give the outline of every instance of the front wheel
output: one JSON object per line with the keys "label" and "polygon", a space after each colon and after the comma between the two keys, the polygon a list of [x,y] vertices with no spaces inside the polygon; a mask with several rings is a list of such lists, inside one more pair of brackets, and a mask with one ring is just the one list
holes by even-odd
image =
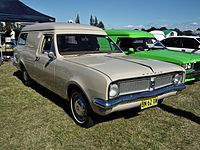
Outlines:
{"label": "front wheel", "polygon": [[162,105],[164,99],[160,99],[162,100],[158,100],[158,106]]}
{"label": "front wheel", "polygon": [[79,125],[87,128],[93,126],[94,123],[91,116],[90,117],[91,112],[88,102],[84,95],[78,90],[73,90],[70,95],[71,95],[70,98],[70,104],[71,110],[73,117],[73,118],[78,125],[79,123]]}

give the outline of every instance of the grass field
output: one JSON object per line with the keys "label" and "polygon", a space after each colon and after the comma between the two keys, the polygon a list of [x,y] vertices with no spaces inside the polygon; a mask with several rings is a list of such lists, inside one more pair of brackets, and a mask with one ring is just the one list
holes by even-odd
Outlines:
{"label": "grass field", "polygon": [[3,150],[17,149],[21,150],[32,149],[48,149],[64,149],[68,150],[73,149],[126,149],[156,150],[159,149],[163,150],[167,149],[171,150],[175,149],[186,150],[196,150],[200,149],[200,82],[188,84],[186,89],[179,95],[166,99],[160,107],[155,107],[141,111],[137,111],[136,109],[117,113],[104,117],[98,117],[96,120],[96,125],[88,129],[82,128],[75,124],[69,113],[69,104],[64,100],[39,85],[35,84],[31,87],[24,86],[20,79],[19,72],[9,61],[0,66],[0,138],[0,149]]}

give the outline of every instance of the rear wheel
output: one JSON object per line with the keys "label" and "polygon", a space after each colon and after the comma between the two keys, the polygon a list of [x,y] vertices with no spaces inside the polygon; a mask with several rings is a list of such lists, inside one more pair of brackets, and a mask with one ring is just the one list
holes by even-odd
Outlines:
{"label": "rear wheel", "polygon": [[93,120],[92,120],[90,107],[87,100],[80,90],[73,90],[70,95],[70,104],[71,110],[73,117],[73,118],[78,125],[79,123],[79,125],[87,128],[93,126],[94,124]]}

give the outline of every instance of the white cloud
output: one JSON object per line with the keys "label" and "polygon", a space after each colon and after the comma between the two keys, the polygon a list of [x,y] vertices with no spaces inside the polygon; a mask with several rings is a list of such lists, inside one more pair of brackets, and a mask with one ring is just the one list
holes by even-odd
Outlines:
{"label": "white cloud", "polygon": [[122,26],[125,28],[134,28],[134,25],[125,25],[127,26]]}
{"label": "white cloud", "polygon": [[123,28],[136,29],[141,29],[146,27],[143,25],[135,25],[137,26],[133,25],[125,25],[127,26],[123,26]]}
{"label": "white cloud", "polygon": [[198,23],[197,22],[193,22],[192,25],[198,25]]}

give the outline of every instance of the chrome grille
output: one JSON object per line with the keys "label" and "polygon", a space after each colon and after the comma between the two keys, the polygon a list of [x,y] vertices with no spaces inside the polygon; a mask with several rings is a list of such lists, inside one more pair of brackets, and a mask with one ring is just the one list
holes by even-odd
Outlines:
{"label": "chrome grille", "polygon": [[157,76],[155,79],[155,89],[161,88],[172,84],[172,80],[173,76],[172,74],[167,74],[165,75]]}
{"label": "chrome grille", "polygon": [[122,82],[119,83],[120,91],[120,95],[124,94],[141,92],[145,91],[149,91],[150,85],[150,78],[144,78],[142,79],[130,80]]}
{"label": "chrome grille", "polygon": [[153,91],[151,90],[162,88],[173,84],[172,81],[173,75],[175,74],[163,74],[165,75],[160,75],[152,77],[149,77],[137,79],[133,79],[124,81],[121,81],[117,84],[119,84],[120,93],[119,95],[131,94],[136,93],[148,91]]}

